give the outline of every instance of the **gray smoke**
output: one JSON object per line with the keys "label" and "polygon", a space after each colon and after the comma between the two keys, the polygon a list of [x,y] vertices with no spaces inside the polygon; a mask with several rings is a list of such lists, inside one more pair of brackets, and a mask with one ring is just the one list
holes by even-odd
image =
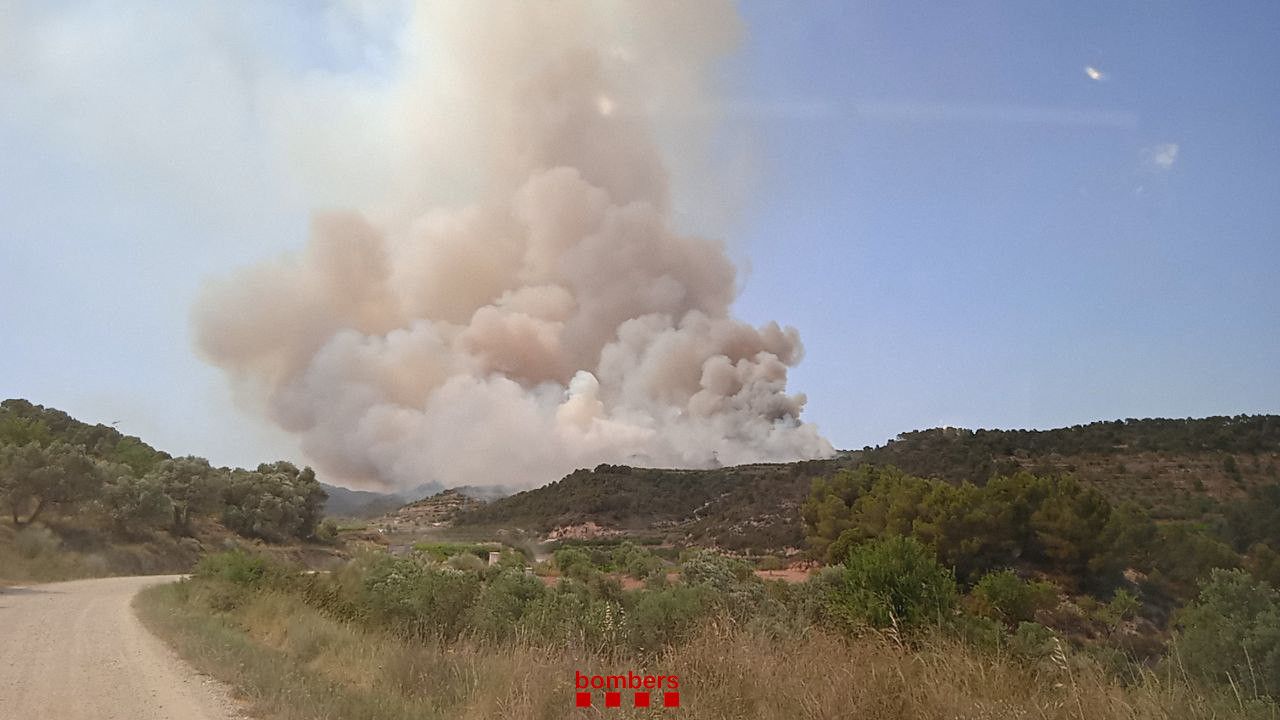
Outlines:
{"label": "gray smoke", "polygon": [[406,152],[428,164],[409,173],[405,193],[379,208],[319,215],[303,253],[273,260],[210,284],[193,312],[198,346],[204,355],[228,374],[240,399],[301,439],[303,451],[329,478],[407,488],[433,478],[449,484],[537,485],[597,462],[696,467],[826,456],[833,450],[812,425],[799,420],[805,397],[786,393],[787,372],[803,355],[797,331],[772,323],[756,328],[729,317],[737,276],[721,242],[680,234],[672,228],[668,176],[652,116],[709,114],[705,75],[713,61],[734,45],[739,29],[733,7],[723,3],[535,2],[501,6],[477,2],[418,8],[401,43],[406,57],[395,121],[406,130]]}

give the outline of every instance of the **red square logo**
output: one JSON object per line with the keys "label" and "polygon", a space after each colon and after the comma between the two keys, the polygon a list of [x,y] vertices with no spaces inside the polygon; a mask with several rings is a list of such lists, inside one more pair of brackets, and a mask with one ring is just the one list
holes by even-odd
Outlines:
{"label": "red square logo", "polygon": [[665,692],[663,696],[663,703],[664,707],[680,707],[680,692]]}
{"label": "red square logo", "polygon": [[588,692],[576,692],[575,705],[577,707],[590,707],[592,704],[592,694]]}
{"label": "red square logo", "polygon": [[650,707],[650,692],[636,692],[634,696],[634,707],[640,708],[641,707]]}
{"label": "red square logo", "polygon": [[621,703],[621,692],[605,692],[605,707],[620,707]]}

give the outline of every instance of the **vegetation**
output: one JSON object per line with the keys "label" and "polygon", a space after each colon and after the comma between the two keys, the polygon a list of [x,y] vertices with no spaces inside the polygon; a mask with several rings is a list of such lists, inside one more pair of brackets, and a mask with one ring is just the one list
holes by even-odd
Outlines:
{"label": "vegetation", "polygon": [[0,578],[41,580],[131,572],[178,571],[188,569],[201,548],[182,542],[196,535],[197,525],[216,536],[228,530],[246,538],[277,542],[317,539],[325,495],[311,470],[282,462],[261,465],[255,470],[214,468],[202,457],[173,457],[107,426],[82,424],[65,413],[20,400],[0,402],[0,507],[10,519],[12,531],[0,534]]}
{"label": "vegetation", "polygon": [[[980,485],[992,476],[1013,473],[1031,458],[1105,456],[1121,459],[1147,453],[1174,455],[1205,453],[1217,454],[1219,466],[1237,467],[1232,454],[1256,455],[1276,453],[1280,448],[1280,415],[1241,415],[1190,419],[1134,419],[1097,422],[1049,430],[975,430],[943,428],[903,433],[882,447],[863,449],[863,460],[873,464],[897,466],[912,474],[956,483],[967,481]],[[1270,466],[1264,471],[1275,479]]]}
{"label": "vegetation", "polygon": [[914,538],[894,535],[853,546],[848,552],[841,581],[829,600],[830,606],[848,626],[856,628],[860,623],[880,628],[914,628],[932,623],[941,624],[949,618],[957,600],[957,587],[953,574],[939,564],[933,551]]}
{"label": "vegetation", "polygon": [[1113,584],[1130,559],[1148,553],[1157,528],[1137,507],[1116,508],[1099,492],[1083,487],[1069,478],[1036,476],[1025,472],[993,479],[980,487],[966,482],[958,485],[910,476],[895,468],[864,465],[816,482],[802,511],[810,549],[831,563],[841,560],[852,546],[869,539],[891,535],[909,535],[938,550],[940,560],[964,581],[1015,564],[1026,564],[1074,583]]}
{"label": "vegetation", "polygon": [[[465,542],[417,542],[399,555],[373,552],[326,574],[305,574],[266,555],[238,550],[204,557],[192,581],[150,592],[144,604],[151,623],[206,669],[234,681],[274,717],[562,717],[570,706],[569,683],[544,682],[549,674],[647,668],[683,674],[688,707],[701,717],[787,717],[800,702],[815,716],[954,717],[958,710],[987,717],[1276,717],[1280,682],[1280,570],[1276,422],[1271,416],[1104,423],[1041,433],[930,431],[828,461],[684,471],[605,466],[578,471],[551,486],[457,511]],[[235,536],[261,544],[333,540],[338,525],[321,521],[326,494],[310,469],[276,462],[250,470],[213,467],[201,457],[171,457],[137,440],[22,401],[5,401],[0,413],[0,577],[42,579],[188,568],[213,539]],[[529,568],[533,553],[484,540],[486,525],[520,526],[542,532],[588,523],[605,526],[606,537],[559,541],[551,560]],[[757,569],[783,569],[800,548],[827,566],[798,583],[761,580]],[[759,688],[766,663],[772,676],[814,669],[786,690]],[[828,682],[851,667],[865,669],[872,681]],[[369,669],[374,648],[385,648],[387,673]]]}
{"label": "vegetation", "polygon": [[1280,416],[1263,415],[1180,420],[1118,420],[1044,431],[969,430],[946,428],[906,433],[883,446],[844,453],[834,460],[702,470],[666,470],[607,465],[576,472],[555,483],[462,512],[455,523],[472,526],[514,526],[544,532],[561,527],[591,523],[635,537],[714,546],[737,552],[772,553],[802,546],[806,533],[802,511],[813,480],[860,467],[897,467],[906,475],[949,485],[983,487],[994,477],[1015,477],[1024,472],[1047,479],[1067,477],[1087,493],[1076,496],[1082,501],[1106,500],[1118,513],[1144,515],[1159,524],[1174,521],[1209,527],[1225,524],[1242,529],[1238,536],[1220,537],[1241,553],[1258,541],[1275,548],[1279,540],[1265,535],[1280,524],[1258,514],[1250,531],[1238,518],[1277,504],[1265,496],[1270,486],[1280,487]]}
{"label": "vegetation", "polygon": [[1217,569],[1201,588],[1199,597],[1180,614],[1178,624],[1182,632],[1176,644],[1179,659],[1189,671],[1203,680],[1245,687],[1248,692],[1280,698],[1280,596],[1274,588],[1240,570],[1229,571]]}
{"label": "vegetation", "polygon": [[[264,718],[461,718],[476,717],[548,718],[573,716],[573,673],[624,674],[631,671],[680,676],[682,712],[701,718],[791,718],[800,707],[811,717],[936,718],[966,717],[1155,718],[1274,717],[1279,710],[1264,686],[1222,684],[1214,674],[1182,669],[1176,656],[1146,667],[1073,647],[1054,631],[1033,622],[989,623],[963,609],[983,602],[1014,620],[1036,604],[1037,592],[1006,576],[984,579],[965,597],[923,543],[897,536],[853,547],[848,561],[798,585],[761,581],[741,562],[704,551],[689,552],[679,565],[679,580],[625,591],[607,582],[576,547],[562,556],[580,574],[549,586],[511,566],[459,570],[423,551],[406,557],[366,556],[329,575],[305,575],[241,553],[209,559],[191,582],[150,590],[141,602],[145,620],[203,670],[234,683]],[[1216,618],[1201,618],[1189,609],[1184,620],[1188,641],[1197,633],[1212,633]],[[620,717],[648,716],[624,707],[612,712]]]}
{"label": "vegetation", "polygon": [[601,465],[592,470],[579,470],[554,483],[465,510],[456,517],[455,524],[515,527],[543,531],[590,522],[635,533],[639,537],[661,537],[691,544],[714,545],[739,551],[759,551],[799,545],[802,541],[797,512],[814,478],[834,471],[843,461],[833,460],[744,466],[706,470],[670,470]]}

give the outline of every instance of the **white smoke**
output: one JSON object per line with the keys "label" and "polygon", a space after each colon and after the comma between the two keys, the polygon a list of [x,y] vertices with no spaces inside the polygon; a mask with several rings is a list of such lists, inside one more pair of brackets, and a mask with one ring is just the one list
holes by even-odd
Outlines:
{"label": "white smoke", "polygon": [[349,481],[409,487],[434,478],[449,484],[541,485],[573,469],[602,462],[693,467],[825,456],[833,450],[812,425],[799,421],[804,395],[786,393],[787,370],[802,358],[798,333],[773,323],[756,329],[729,316],[737,276],[721,242],[680,234],[671,227],[668,179],[653,118],[668,114],[702,117],[710,106],[705,75],[738,36],[737,17],[728,3],[639,2],[632,4],[551,1],[532,3],[457,3],[417,8],[401,42],[406,61],[391,108],[404,131],[406,156],[422,160],[400,184],[403,192],[374,209],[318,215],[306,250],[209,284],[193,315],[202,354],[227,372],[238,393],[281,427],[300,436],[304,450],[322,473]]}

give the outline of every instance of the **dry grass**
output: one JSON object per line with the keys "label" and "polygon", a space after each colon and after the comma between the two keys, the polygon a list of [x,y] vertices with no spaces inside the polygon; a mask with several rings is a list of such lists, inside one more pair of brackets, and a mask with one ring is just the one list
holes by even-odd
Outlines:
{"label": "dry grass", "polygon": [[443,645],[414,643],[335,621],[283,594],[248,594],[220,585],[186,583],[150,590],[138,601],[145,621],[200,669],[231,683],[264,720],[483,718],[548,719],[673,717],[671,709],[574,709],[573,674],[647,673],[680,676],[683,717],[720,720],[756,718],[764,720],[863,718],[870,720],[961,719],[1199,719],[1235,717],[1274,718],[1274,706],[1251,708],[1229,696],[1207,698],[1179,679],[1145,673],[1123,686],[1082,658],[1060,652],[1037,667],[972,650],[956,641],[942,638],[906,647],[892,635],[846,639],[820,632],[780,639],[725,625],[710,625],[695,640],[647,661],[516,642],[498,646],[466,641]]}

